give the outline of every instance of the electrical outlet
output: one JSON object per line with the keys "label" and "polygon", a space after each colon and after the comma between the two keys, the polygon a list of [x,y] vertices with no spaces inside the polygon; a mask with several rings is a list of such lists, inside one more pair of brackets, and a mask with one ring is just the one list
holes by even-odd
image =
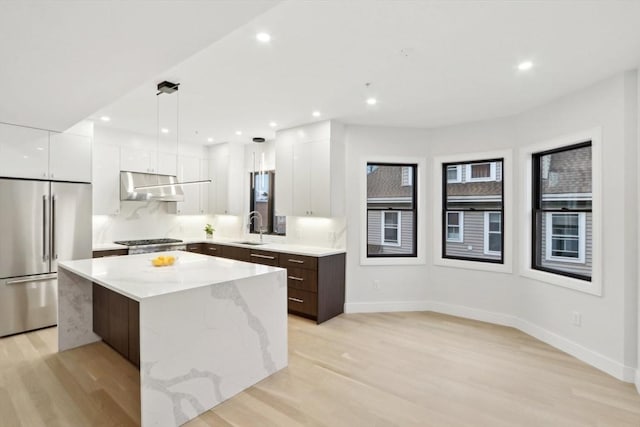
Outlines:
{"label": "electrical outlet", "polygon": [[375,290],[380,289],[380,281],[378,280],[373,280],[373,286]]}
{"label": "electrical outlet", "polygon": [[576,311],[575,310],[572,314],[572,324],[575,326],[581,326],[581,313]]}

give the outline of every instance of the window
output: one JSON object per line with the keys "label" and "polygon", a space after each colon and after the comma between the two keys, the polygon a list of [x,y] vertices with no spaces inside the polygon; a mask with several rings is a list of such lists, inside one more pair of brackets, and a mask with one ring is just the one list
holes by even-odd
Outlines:
{"label": "window", "polygon": [[447,212],[447,217],[446,230],[447,236],[446,238],[448,242],[463,242],[463,227],[464,221],[462,212]]}
{"label": "window", "polygon": [[481,163],[472,163],[466,165],[466,182],[475,182],[496,181],[496,162],[483,162]]}
{"label": "window", "polygon": [[488,255],[500,255],[502,248],[502,214],[499,212],[485,212],[484,225],[484,253]]}
{"label": "window", "polygon": [[386,245],[401,246],[401,221],[400,223],[401,212],[384,211],[381,212],[382,216],[382,240],[381,244]]}
{"label": "window", "polygon": [[447,166],[447,182],[452,183],[462,182],[461,181],[461,167],[462,166],[458,165]]}
{"label": "window", "polygon": [[413,185],[413,179],[412,168],[410,167],[402,167],[402,186],[409,186]]}
{"label": "window", "polygon": [[417,164],[399,164],[367,163],[367,257],[417,257],[417,231],[416,183]]}
{"label": "window", "polygon": [[[442,257],[446,258],[482,262],[503,263],[503,184],[502,179],[496,179],[496,171],[502,171],[503,158],[457,163],[443,163],[443,170]],[[465,176],[459,179],[459,171],[464,171]]]}
{"label": "window", "polygon": [[271,171],[257,172],[250,174],[250,211],[258,212],[257,218],[251,221],[250,226],[250,233],[260,233],[260,219],[262,222],[262,228],[263,234],[270,234],[285,235],[286,231],[286,216],[275,216],[274,211],[274,188],[275,172]]}
{"label": "window", "polygon": [[533,187],[532,258],[532,268],[579,279],[590,281],[592,269],[591,260],[592,226],[592,166],[591,141],[575,145],[533,154]]}
{"label": "window", "polygon": [[585,228],[586,218],[584,213],[556,213],[548,212],[546,215],[546,230],[550,230],[546,234],[546,259],[567,262],[573,262],[584,263],[585,259]]}

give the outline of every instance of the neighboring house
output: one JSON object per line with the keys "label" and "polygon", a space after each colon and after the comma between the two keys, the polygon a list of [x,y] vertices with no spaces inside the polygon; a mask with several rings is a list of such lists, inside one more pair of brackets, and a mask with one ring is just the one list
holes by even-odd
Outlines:
{"label": "neighboring house", "polygon": [[500,260],[502,248],[502,220],[501,216],[502,194],[502,162],[480,162],[482,163],[447,165],[447,211],[444,219],[445,225],[446,256],[494,260]]}
{"label": "neighboring house", "polygon": [[[541,236],[540,264],[545,267],[549,267],[587,276],[591,276],[592,260],[592,212],[546,212],[540,220]],[[542,203],[545,208],[591,208],[592,194],[592,159],[591,146],[547,155],[541,157],[541,181]]]}
{"label": "neighboring house", "polygon": [[414,246],[414,219],[412,211],[399,209],[411,209],[413,201],[413,180],[412,167],[375,165],[377,166],[368,166],[367,175],[367,194],[368,216],[367,220],[368,234],[368,254],[409,254],[413,252]]}

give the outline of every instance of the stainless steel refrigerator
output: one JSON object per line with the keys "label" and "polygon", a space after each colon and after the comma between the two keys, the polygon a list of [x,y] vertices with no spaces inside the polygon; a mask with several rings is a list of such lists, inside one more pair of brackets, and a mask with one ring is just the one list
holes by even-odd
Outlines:
{"label": "stainless steel refrigerator", "polygon": [[0,178],[0,337],[57,324],[57,261],[92,258],[92,213],[91,184],[11,179]]}

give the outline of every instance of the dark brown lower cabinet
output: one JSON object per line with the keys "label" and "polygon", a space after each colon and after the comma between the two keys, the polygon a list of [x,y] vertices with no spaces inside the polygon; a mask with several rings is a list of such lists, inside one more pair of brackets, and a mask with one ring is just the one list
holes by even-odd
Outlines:
{"label": "dark brown lower cabinet", "polygon": [[345,297],[345,254],[338,254],[321,257],[314,257],[285,254],[280,254],[280,266],[287,269],[288,301],[288,309],[290,313],[313,319],[319,324],[336,316],[343,313]]}
{"label": "dark brown lower cabinet", "polygon": [[107,344],[139,368],[140,363],[139,356],[139,303],[125,296],[97,284],[93,282],[93,331]]}

